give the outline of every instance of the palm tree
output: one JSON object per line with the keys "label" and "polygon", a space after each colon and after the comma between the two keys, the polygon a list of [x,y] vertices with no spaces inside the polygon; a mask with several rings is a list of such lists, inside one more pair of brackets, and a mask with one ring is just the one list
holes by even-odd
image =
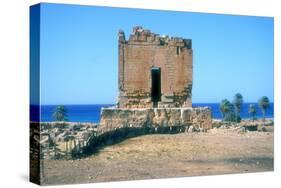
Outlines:
{"label": "palm tree", "polygon": [[240,93],[236,93],[234,97],[233,103],[235,112],[236,120],[236,122],[239,122],[241,118],[240,115],[241,110],[243,102],[243,97]]}
{"label": "palm tree", "polygon": [[219,108],[220,106],[220,111],[224,119],[226,112],[227,114],[227,109],[228,111],[227,107],[226,107],[229,101],[227,99],[223,99],[221,102]]}
{"label": "palm tree", "polygon": [[248,112],[250,115],[251,117],[252,115],[252,120],[254,121],[256,116],[257,110],[255,105],[254,104],[250,104],[249,107]]}
{"label": "palm tree", "polygon": [[53,118],[57,121],[68,121],[67,116],[67,110],[65,106],[64,105],[60,105],[56,107],[53,114]]}
{"label": "palm tree", "polygon": [[264,96],[263,97],[262,96],[258,102],[260,108],[261,108],[263,116],[263,121],[265,121],[265,113],[268,108],[269,108],[270,104],[268,97]]}
{"label": "palm tree", "polygon": [[226,120],[228,116],[233,110],[233,105],[226,99],[225,99],[221,101],[220,106],[220,110],[224,119],[225,120]]}

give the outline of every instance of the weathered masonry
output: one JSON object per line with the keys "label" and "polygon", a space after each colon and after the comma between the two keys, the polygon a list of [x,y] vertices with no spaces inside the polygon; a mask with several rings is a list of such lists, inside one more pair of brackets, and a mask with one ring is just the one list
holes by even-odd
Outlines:
{"label": "weathered masonry", "polygon": [[127,41],[123,31],[119,31],[118,35],[119,59],[119,71],[118,75],[119,87],[119,93],[118,102],[115,107],[102,109],[99,131],[105,133],[118,130],[136,129],[153,130],[157,131],[161,130],[182,132],[190,129],[201,130],[206,130],[212,127],[211,109],[207,107],[197,108],[192,108],[192,82],[193,78],[192,67],[193,65],[191,40],[175,37],[160,36],[140,27],[134,27],[133,32]]}
{"label": "weathered masonry", "polygon": [[141,27],[134,27],[133,31],[128,40],[126,40],[125,35],[123,31],[119,31],[119,75],[118,81],[119,83],[119,89],[118,108],[140,108],[163,107],[191,107],[192,79],[193,75],[192,74],[192,44],[190,39],[185,39],[177,37],[160,36],[152,32]]}

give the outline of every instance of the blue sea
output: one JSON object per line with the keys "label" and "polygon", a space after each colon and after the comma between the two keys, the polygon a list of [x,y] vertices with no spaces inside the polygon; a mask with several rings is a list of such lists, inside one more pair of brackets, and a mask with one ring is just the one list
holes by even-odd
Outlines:
{"label": "blue sea", "polygon": [[[71,122],[87,122],[98,123],[100,120],[100,115],[102,106],[103,107],[107,107],[114,106],[114,104],[96,104],[92,105],[64,105],[67,109],[68,120]],[[42,105],[41,108],[41,122],[47,122],[54,121],[52,115],[56,106],[57,105]],[[202,107],[207,106],[211,107],[212,111],[212,116],[217,119],[221,119],[222,117],[221,113],[219,109],[219,103],[195,103],[194,102],[193,107]],[[242,108],[241,115],[242,118],[250,118],[250,117],[248,113],[248,108],[250,104],[254,104],[254,103],[244,103]],[[269,118],[273,118],[274,116],[274,105],[275,104],[271,103],[269,109],[267,109],[266,113],[266,117]],[[262,117],[262,113],[258,106],[258,104],[255,104],[256,105],[257,109],[257,116],[258,118]],[[35,117],[31,107],[31,118],[34,122],[36,120],[32,117]]]}

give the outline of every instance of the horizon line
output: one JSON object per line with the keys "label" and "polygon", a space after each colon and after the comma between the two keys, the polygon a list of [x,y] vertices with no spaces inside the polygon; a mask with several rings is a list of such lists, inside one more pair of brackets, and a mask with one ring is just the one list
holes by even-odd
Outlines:
{"label": "horizon line", "polygon": [[[44,105],[47,106],[47,105],[51,106],[60,105],[116,105],[116,103],[74,103],[70,104],[72,103],[65,104],[61,103],[56,103],[58,104],[29,104],[32,105],[42,105],[40,106]],[[212,104],[219,103],[221,102],[194,102],[191,104]],[[258,101],[254,102],[250,102],[246,101],[248,102],[242,102],[247,104],[250,103],[254,103],[254,104],[258,103]],[[274,100],[273,102],[269,101],[271,102],[269,103],[274,103]]]}

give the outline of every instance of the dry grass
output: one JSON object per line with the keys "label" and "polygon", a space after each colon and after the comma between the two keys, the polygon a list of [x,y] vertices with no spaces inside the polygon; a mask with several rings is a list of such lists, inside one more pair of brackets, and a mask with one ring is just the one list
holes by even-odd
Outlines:
{"label": "dry grass", "polygon": [[113,181],[173,177],[235,173],[269,171],[273,170],[273,132],[251,132],[240,134],[236,132],[224,130],[212,130],[207,133],[185,133],[170,135],[148,135],[131,138],[120,143],[102,148],[96,154],[86,158],[72,161],[60,160],[44,160],[45,170],[44,184],[86,183],[87,182]]}

